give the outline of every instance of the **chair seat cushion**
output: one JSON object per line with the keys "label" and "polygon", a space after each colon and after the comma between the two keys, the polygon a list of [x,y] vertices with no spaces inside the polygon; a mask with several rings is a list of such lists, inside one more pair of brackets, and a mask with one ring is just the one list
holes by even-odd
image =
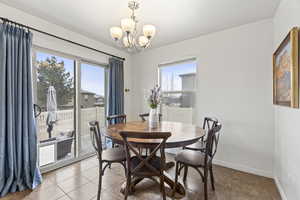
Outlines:
{"label": "chair seat cushion", "polygon": [[206,142],[204,141],[199,141],[191,145],[185,147],[185,149],[197,150],[204,151],[206,147]]}
{"label": "chair seat cushion", "polygon": [[[137,175],[146,176],[153,176],[157,175],[152,169],[145,165],[142,166],[142,167],[133,173],[133,174]],[[146,162],[151,165],[154,168],[159,171],[160,171],[161,167],[161,158],[159,157],[155,157],[150,160]],[[132,156],[130,160],[130,168],[132,172],[142,161],[136,156]],[[146,156],[142,156],[143,159],[145,159],[148,157]]]}
{"label": "chair seat cushion", "polygon": [[[202,151],[186,150],[181,150],[175,157],[175,161],[180,162],[184,164],[190,165],[193,166],[204,166],[205,162],[205,153],[201,152]],[[212,161],[211,160],[210,156],[209,158],[208,156],[208,162]]]}
{"label": "chair seat cushion", "polygon": [[112,162],[116,162],[125,161],[126,159],[126,155],[123,147],[120,147],[116,148],[111,148],[107,149],[102,152],[102,160],[105,161]]}

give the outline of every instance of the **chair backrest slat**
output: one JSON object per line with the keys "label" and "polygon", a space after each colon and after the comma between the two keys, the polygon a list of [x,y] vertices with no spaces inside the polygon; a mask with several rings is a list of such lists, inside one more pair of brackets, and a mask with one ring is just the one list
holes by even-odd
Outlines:
{"label": "chair backrest slat", "polygon": [[[203,128],[206,132],[207,133],[208,133],[210,129],[211,129],[218,123],[218,119],[210,117],[205,117],[204,120],[202,129]],[[207,135],[206,136],[201,138],[202,141],[207,140]]]}
{"label": "chair backrest slat", "polygon": [[89,122],[90,131],[90,135],[92,144],[96,151],[99,157],[101,158],[102,154],[102,141],[101,134],[100,130],[99,123],[98,121],[93,121]]}
{"label": "chair backrest slat", "polygon": [[[139,114],[139,115],[142,120],[142,121],[146,121],[146,118],[149,117],[149,113],[142,113],[144,114]],[[162,115],[160,112],[159,117],[159,121],[163,120],[162,119]]]}
{"label": "chair backrest slat", "polygon": [[[124,131],[120,132],[121,137],[122,136],[124,143],[126,155],[127,167],[128,170],[133,170],[129,172],[132,173],[138,172],[139,169],[145,166],[146,167],[151,170],[152,173],[156,173],[158,176],[161,172],[154,168],[150,163],[151,159],[155,157],[157,152],[160,151],[160,157],[161,155],[160,164],[162,166],[164,166],[165,162],[165,144],[167,140],[171,135],[171,133],[169,132],[155,132],[151,133],[147,132],[137,132]],[[130,169],[130,166],[131,152],[138,158],[140,162],[134,169]],[[146,146],[147,148],[151,148],[151,154],[146,157],[142,155],[142,152],[137,151],[136,148],[137,146],[141,148],[145,147]],[[141,139],[145,141],[146,140],[156,140],[161,142],[150,143],[144,142],[139,142]]]}
{"label": "chair backrest slat", "polygon": [[217,146],[218,144],[220,131],[222,127],[221,123],[217,122],[208,132],[206,144],[205,156],[206,162],[208,158],[208,156],[212,158],[213,158],[217,150]]}
{"label": "chair backrest slat", "polygon": [[110,125],[120,123],[126,123],[126,118],[128,117],[124,114],[120,114],[118,115],[113,115],[107,116],[107,121],[109,126]]}

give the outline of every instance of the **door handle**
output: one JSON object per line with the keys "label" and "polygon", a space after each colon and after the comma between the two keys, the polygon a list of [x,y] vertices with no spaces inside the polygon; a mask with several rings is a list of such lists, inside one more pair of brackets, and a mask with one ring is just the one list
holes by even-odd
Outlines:
{"label": "door handle", "polygon": [[39,105],[35,104],[34,105],[34,115],[36,119],[41,113],[41,107]]}

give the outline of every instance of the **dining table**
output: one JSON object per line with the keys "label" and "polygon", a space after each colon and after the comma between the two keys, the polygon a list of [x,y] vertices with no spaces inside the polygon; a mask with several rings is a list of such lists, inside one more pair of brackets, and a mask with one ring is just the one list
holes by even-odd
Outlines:
{"label": "dining table", "polygon": [[[120,134],[118,134],[122,131],[141,132],[149,132],[149,134],[156,132],[170,132],[171,135],[166,142],[165,147],[166,149],[177,148],[181,148],[195,143],[205,135],[205,130],[202,128],[192,124],[179,122],[164,121],[160,121],[157,128],[149,128],[148,121],[133,121],[125,123],[119,123],[112,125],[108,126],[102,130],[105,137],[109,138],[116,144],[123,145],[123,140]],[[167,162],[165,169],[164,176],[165,185],[167,185],[170,187],[166,187],[167,195],[172,197],[172,190],[174,187],[175,183],[170,174],[166,171],[174,166],[174,161],[169,161],[171,162]],[[175,195],[174,197],[178,197],[179,198],[185,196],[185,189],[182,184],[178,182],[176,186]],[[135,185],[136,185],[144,179],[141,178],[133,178],[132,184],[129,191],[133,194]],[[159,144],[161,142],[155,140],[151,141],[144,139],[140,139],[131,142],[145,143],[144,144],[150,143],[155,145],[155,143]],[[122,185],[121,191],[124,195],[126,183]],[[155,181],[158,182],[158,180]]]}

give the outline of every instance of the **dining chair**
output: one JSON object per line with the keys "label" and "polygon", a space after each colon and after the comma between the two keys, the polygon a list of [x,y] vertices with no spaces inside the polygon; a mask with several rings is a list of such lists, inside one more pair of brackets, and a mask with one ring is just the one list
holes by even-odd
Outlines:
{"label": "dining chair", "polygon": [[[156,132],[152,133],[144,132],[137,132],[121,131],[120,134],[122,136],[124,143],[126,155],[126,169],[127,167],[126,176],[126,181],[125,200],[127,200],[128,196],[130,190],[132,177],[142,178],[146,178],[159,177],[160,181],[160,188],[162,195],[163,200],[165,200],[166,196],[164,184],[164,171],[166,163],[165,152],[165,144],[167,140],[172,134],[169,132]],[[151,149],[150,155],[146,156],[142,154],[136,150],[138,148],[147,148]],[[150,143],[144,142],[148,140],[150,141],[152,140],[159,141],[156,143]],[[158,151],[160,153],[160,157],[156,155]]]}
{"label": "dining chair", "polygon": [[[198,151],[204,151],[206,147],[207,135],[206,133],[206,136],[202,137],[199,141],[191,145],[183,147],[183,149],[186,149]],[[218,123],[218,119],[216,118],[205,117],[204,120],[202,128],[204,129],[207,134],[210,129],[211,129]]]}
{"label": "dining chair", "polygon": [[118,123],[126,123],[126,118],[128,117],[124,114],[119,114],[117,115],[113,115],[107,116],[107,119],[106,117],[108,124],[109,125],[110,125]]}
{"label": "dining chair", "polygon": [[[208,173],[210,173],[210,177],[211,181],[212,189],[215,190],[214,182],[214,178],[212,165],[212,161],[217,151],[218,142],[219,142],[220,131],[222,127],[221,123],[217,122],[217,124],[208,131],[207,138],[206,147],[204,152],[200,151],[195,151],[187,149],[181,150],[175,157],[176,164],[175,175],[175,185],[173,189],[173,196],[175,193],[176,187],[180,173],[183,168],[190,167],[194,168],[200,175],[204,184],[204,194],[205,200],[207,200],[208,197],[207,192]],[[185,179],[184,182],[186,181]]]}
{"label": "dining chair", "polygon": [[124,167],[125,171],[125,175],[126,173],[126,168],[125,164],[126,160],[126,155],[124,149],[125,148],[111,148],[104,150],[103,150],[102,146],[102,142],[100,129],[98,121],[93,121],[89,122],[91,140],[93,146],[96,151],[99,163],[99,176],[98,191],[97,200],[100,200],[102,184],[102,177],[107,167],[112,167],[110,166],[114,163],[118,163],[120,164]]}
{"label": "dining chair", "polygon": [[[107,116],[107,124],[110,125],[116,124],[119,123],[126,123],[127,119],[127,116],[124,114],[120,114],[118,115],[113,115]],[[111,139],[112,147],[115,147],[119,145],[115,145],[114,141],[112,140]],[[106,142],[106,137],[105,139],[105,144]]]}
{"label": "dining chair", "polygon": [[[149,113],[142,113],[144,114],[139,114],[139,117],[143,120],[141,121],[146,121],[146,118],[149,117]],[[159,121],[163,120],[162,119],[162,115],[160,112],[159,117]]]}
{"label": "dining chair", "polygon": [[[183,149],[187,149],[196,151],[200,151],[204,152],[206,147],[207,135],[207,134],[204,137],[203,137],[197,142],[188,146],[183,147]],[[214,127],[215,127],[218,122],[218,119],[216,118],[205,117],[204,119],[203,126],[202,128],[206,131],[204,132],[208,133],[208,131]],[[186,181],[187,176],[188,172],[188,168],[189,167],[185,166],[184,171],[184,175],[183,180]]]}

